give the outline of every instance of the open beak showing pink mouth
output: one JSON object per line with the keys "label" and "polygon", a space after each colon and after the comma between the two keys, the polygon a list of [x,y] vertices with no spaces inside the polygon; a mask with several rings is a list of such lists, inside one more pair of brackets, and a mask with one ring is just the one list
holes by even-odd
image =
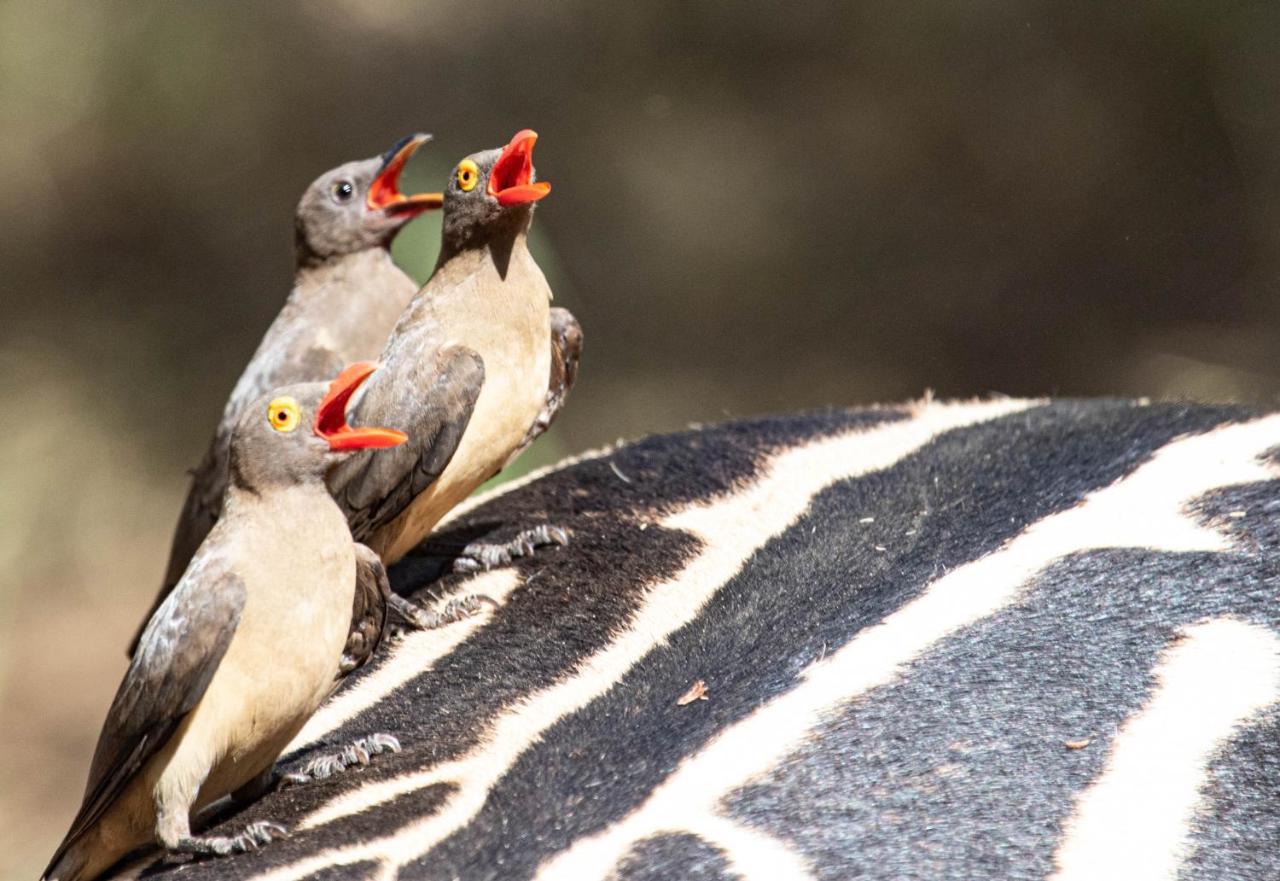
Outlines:
{"label": "open beak showing pink mouth", "polygon": [[443,204],[443,193],[424,193],[405,195],[399,191],[399,179],[406,163],[416,150],[432,138],[427,134],[418,134],[404,139],[385,156],[383,165],[370,187],[366,203],[369,210],[380,210],[390,215],[407,220],[425,211],[440,208]]}
{"label": "open beak showing pink mouth", "polygon": [[551,186],[548,182],[533,183],[532,150],[538,136],[534,131],[526,129],[516,134],[504,149],[491,170],[488,186],[488,194],[496,198],[503,207],[535,202],[543,198],[550,192]]}
{"label": "open beak showing pink mouth", "polygon": [[347,424],[345,413],[346,405],[354,393],[379,366],[373,362],[356,362],[344,369],[331,383],[317,410],[314,425],[315,434],[328,442],[331,451],[338,452],[366,449],[394,447],[404,443],[409,438],[403,432],[385,428],[356,428]]}

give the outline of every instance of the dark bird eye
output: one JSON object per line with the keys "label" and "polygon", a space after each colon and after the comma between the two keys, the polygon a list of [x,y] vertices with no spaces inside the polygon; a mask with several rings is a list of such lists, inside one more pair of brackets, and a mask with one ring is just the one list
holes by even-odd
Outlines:
{"label": "dark bird eye", "polygon": [[343,180],[335,183],[331,189],[331,193],[334,200],[340,203],[346,202],[350,200],[354,193],[354,187],[350,181]]}

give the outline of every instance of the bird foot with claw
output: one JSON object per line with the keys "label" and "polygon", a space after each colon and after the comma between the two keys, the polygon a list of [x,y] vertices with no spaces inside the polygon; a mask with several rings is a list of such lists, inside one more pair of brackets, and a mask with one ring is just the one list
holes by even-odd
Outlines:
{"label": "bird foot with claw", "polygon": [[438,629],[473,616],[486,604],[496,609],[499,603],[484,594],[471,594],[449,600],[440,610],[429,610],[397,595],[393,595],[389,603],[405,622],[415,629],[422,630]]}
{"label": "bird foot with claw", "polygon": [[217,856],[244,853],[256,850],[260,847],[275,840],[288,837],[288,831],[284,826],[268,821],[259,821],[249,825],[237,836],[193,836],[180,839],[171,849],[172,853]]}
{"label": "bird foot with claw", "polygon": [[364,766],[369,765],[373,757],[386,752],[395,753],[401,750],[399,742],[393,735],[378,733],[357,740],[335,753],[318,756],[306,764],[301,771],[290,773],[283,776],[281,785],[294,785],[327,778],[349,767],[356,765]]}
{"label": "bird foot with claw", "polygon": [[544,524],[521,532],[513,539],[504,543],[474,542],[466,546],[453,564],[453,572],[468,572],[485,571],[509,564],[516,559],[531,555],[539,548],[553,546],[565,546],[570,542],[571,532],[558,526]]}

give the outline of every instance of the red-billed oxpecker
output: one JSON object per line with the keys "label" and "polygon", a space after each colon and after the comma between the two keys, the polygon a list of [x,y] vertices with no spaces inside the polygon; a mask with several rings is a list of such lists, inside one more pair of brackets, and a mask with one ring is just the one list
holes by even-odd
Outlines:
{"label": "red-billed oxpecker", "polygon": [[[382,367],[357,396],[350,417],[355,424],[386,424],[404,428],[412,442],[384,456],[360,455],[338,466],[328,483],[349,517],[353,534],[391,564],[420,542],[449,510],[509,463],[551,423],[575,379],[582,338],[578,323],[567,310],[550,307],[551,289],[528,249],[527,237],[535,204],[550,192],[550,184],[536,180],[531,156],[537,135],[528,129],[517,133],[505,147],[471,155],[456,166],[444,194],[442,249],[434,273],[397,323],[379,358]],[[567,542],[565,531],[545,524],[524,531],[505,544],[470,544],[454,564],[457,569],[489,568],[531,551],[537,545]]]}
{"label": "red-billed oxpecker", "polygon": [[228,482],[219,519],[180,580],[145,627],[132,662],[110,708],[93,759],[83,804],[44,876],[51,881],[90,881],[134,848],[155,840],[174,853],[223,854],[252,849],[286,832],[272,823],[256,823],[235,837],[194,836],[189,826],[192,812],[269,775],[277,757],[331,691],[351,624],[358,554],[373,555],[353,543],[347,522],[325,487],[325,474],[356,451],[401,445],[406,435],[386,428],[351,428],[343,414],[350,396],[373,371],[372,363],[354,364],[331,382],[289,385],[251,403],[237,421],[230,438]]}
{"label": "red-billed oxpecker", "polygon": [[[442,193],[403,194],[399,188],[400,176],[410,156],[431,137],[419,133],[401,140],[383,156],[344,164],[322,175],[306,189],[296,209],[296,270],[294,288],[234,388],[204,458],[193,472],[192,482],[174,534],[168,567],[153,611],[181,577],[194,552],[218,518],[226,480],[230,433],[248,404],[271,389],[288,383],[319,381],[332,377],[346,364],[375,357],[418,287],[392,260],[388,247],[396,234],[410,220],[442,205]],[[140,630],[129,650],[134,651]]]}

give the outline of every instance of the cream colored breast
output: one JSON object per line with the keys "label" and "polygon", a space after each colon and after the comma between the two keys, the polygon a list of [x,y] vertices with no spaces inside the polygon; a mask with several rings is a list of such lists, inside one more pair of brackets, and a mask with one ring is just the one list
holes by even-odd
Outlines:
{"label": "cream colored breast", "polygon": [[202,805],[244,784],[270,765],[328,694],[334,679],[349,629],[355,582],[355,561],[349,531],[341,514],[334,505],[317,505],[314,498],[272,498],[274,504],[255,518],[254,528],[241,530],[240,560],[247,596],[237,633],[195,713],[175,760],[188,759],[198,766],[201,757],[214,765],[199,800]]}
{"label": "cream colored breast", "polygon": [[472,273],[466,282],[450,287],[432,305],[446,344],[462,344],[484,358],[485,381],[463,439],[443,475],[370,544],[390,563],[419,543],[449,510],[500,469],[522,441],[545,402],[550,368],[549,287],[527,250],[516,249],[506,280],[499,279],[491,263]]}

